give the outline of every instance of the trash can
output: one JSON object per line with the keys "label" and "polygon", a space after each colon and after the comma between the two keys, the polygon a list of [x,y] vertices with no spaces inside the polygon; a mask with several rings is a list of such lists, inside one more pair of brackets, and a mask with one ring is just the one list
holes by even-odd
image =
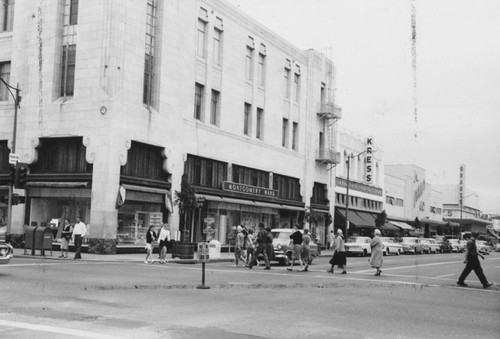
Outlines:
{"label": "trash can", "polygon": [[176,242],[173,245],[172,254],[172,258],[189,259],[194,259],[194,254],[198,245],[195,243],[190,243]]}
{"label": "trash can", "polygon": [[35,231],[37,228],[37,226],[27,226],[24,235],[24,241],[25,245],[24,250],[24,254],[26,254],[26,250],[31,249],[32,251],[32,255],[36,254],[35,253]]}
{"label": "trash can", "polygon": [[220,242],[216,240],[213,240],[209,242],[209,255],[210,259],[219,259],[221,256],[221,244]]}
{"label": "trash can", "polygon": [[34,251],[39,250],[41,251],[41,255],[45,256],[45,250],[50,250],[52,256],[52,244],[53,236],[52,231],[50,227],[39,227],[35,229]]}

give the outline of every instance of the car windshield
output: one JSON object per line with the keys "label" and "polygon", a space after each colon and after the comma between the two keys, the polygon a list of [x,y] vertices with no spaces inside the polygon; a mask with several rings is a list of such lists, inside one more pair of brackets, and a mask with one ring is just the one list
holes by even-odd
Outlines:
{"label": "car windshield", "polygon": [[273,238],[276,239],[286,240],[290,240],[290,236],[291,234],[287,232],[279,232],[275,231],[277,232],[272,232]]}
{"label": "car windshield", "polygon": [[404,239],[405,242],[412,243],[416,243],[417,241],[417,239],[413,238],[408,238]]}
{"label": "car windshield", "polygon": [[349,237],[346,242],[351,243],[364,243],[365,241],[365,239],[364,238],[356,237]]}

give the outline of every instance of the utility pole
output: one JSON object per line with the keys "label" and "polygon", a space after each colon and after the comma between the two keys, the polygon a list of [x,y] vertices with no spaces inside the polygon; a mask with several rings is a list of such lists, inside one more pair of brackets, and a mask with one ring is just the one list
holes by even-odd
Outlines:
{"label": "utility pole", "polygon": [[[19,94],[20,90],[19,87],[19,83],[15,88],[10,85],[0,78],[0,80],[6,87],[10,94],[14,100],[14,114],[13,129],[12,146],[11,153],[15,154],[16,147],[17,129],[17,122],[18,106],[19,108],[21,98]],[[10,239],[10,235],[12,227],[12,207],[13,183],[9,181],[9,186],[8,209],[8,214],[6,235],[7,239],[6,240]],[[15,94],[11,91],[15,89]],[[17,166],[17,162],[13,164]]]}

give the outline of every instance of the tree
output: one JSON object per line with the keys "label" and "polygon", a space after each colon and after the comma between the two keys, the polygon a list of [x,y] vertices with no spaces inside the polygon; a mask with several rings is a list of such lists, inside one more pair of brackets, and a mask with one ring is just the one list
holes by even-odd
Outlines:
{"label": "tree", "polygon": [[179,207],[180,219],[180,226],[181,232],[185,232],[188,228],[186,226],[191,224],[192,212],[200,206],[195,195],[195,191],[192,187],[187,180],[186,175],[183,174],[181,184],[181,191],[175,191],[174,204]]}
{"label": "tree", "polygon": [[375,226],[378,228],[382,227],[386,222],[387,220],[387,215],[384,209],[382,212],[378,214],[376,219],[375,220]]}

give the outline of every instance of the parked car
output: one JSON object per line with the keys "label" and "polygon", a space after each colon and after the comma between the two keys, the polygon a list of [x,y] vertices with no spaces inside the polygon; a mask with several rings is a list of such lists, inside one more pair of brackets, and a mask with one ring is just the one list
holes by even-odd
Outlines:
{"label": "parked car", "polygon": [[451,251],[454,252],[458,253],[460,252],[464,252],[466,247],[462,246],[464,245],[460,243],[459,239],[450,239],[448,240],[451,247]]}
{"label": "parked car", "polygon": [[490,254],[492,250],[492,246],[489,245],[486,241],[480,240],[476,240],[476,245],[477,249],[480,254]]}
{"label": "parked car", "polygon": [[10,244],[5,242],[5,227],[1,227],[0,230],[0,265],[4,264],[8,264],[13,256],[13,248]]}
{"label": "parked car", "polygon": [[452,251],[451,245],[449,243],[446,237],[444,236],[435,236],[435,241],[440,247],[440,252],[443,253],[451,253]]}
{"label": "parked car", "polygon": [[365,256],[369,254],[371,254],[371,249],[370,245],[371,239],[370,237],[360,236],[350,236],[352,237],[348,237],[345,243],[346,254],[349,255],[356,255]]}
{"label": "parked car", "polygon": [[[279,229],[272,229],[271,233],[273,236],[273,243],[275,258],[274,260],[278,261],[282,265],[289,265],[292,255],[292,249],[290,245],[291,240],[290,237],[294,230],[290,228],[281,228]],[[318,245],[311,239],[310,245],[311,263],[314,258],[318,256]]]}
{"label": "parked car", "polygon": [[423,243],[424,247],[424,251],[428,253],[428,254],[441,252],[441,246],[435,240],[435,239],[428,238],[424,238],[420,240]]}
{"label": "parked car", "polygon": [[404,253],[422,254],[424,250],[424,246],[421,242],[419,238],[413,237],[403,237],[400,244],[402,245]]}
{"label": "parked car", "polygon": [[381,237],[383,255],[387,255],[392,254],[399,255],[403,252],[403,248],[401,244],[392,238],[385,237]]}
{"label": "parked car", "polygon": [[500,243],[498,243],[494,245],[492,250],[498,252],[500,252]]}

